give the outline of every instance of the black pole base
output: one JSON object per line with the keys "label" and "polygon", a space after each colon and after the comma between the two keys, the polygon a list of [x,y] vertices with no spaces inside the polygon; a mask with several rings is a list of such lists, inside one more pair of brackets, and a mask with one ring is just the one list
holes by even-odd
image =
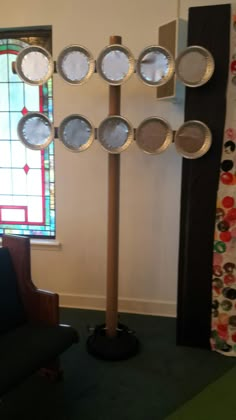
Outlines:
{"label": "black pole base", "polygon": [[88,353],[100,359],[113,361],[124,360],[134,356],[138,353],[140,345],[138,340],[132,331],[122,324],[118,324],[116,337],[110,337],[106,335],[106,328],[104,323],[94,329],[93,334],[88,337],[87,342],[87,349]]}

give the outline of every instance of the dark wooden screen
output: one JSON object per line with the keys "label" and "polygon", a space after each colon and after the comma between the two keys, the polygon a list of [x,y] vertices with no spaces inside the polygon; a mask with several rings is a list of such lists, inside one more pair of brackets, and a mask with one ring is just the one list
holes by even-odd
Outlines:
{"label": "dark wooden screen", "polygon": [[199,120],[208,125],[213,135],[213,143],[209,152],[201,158],[194,160],[183,159],[182,177],[180,238],[178,285],[177,324],[177,344],[209,348],[211,313],[211,294],[212,260],[216,201],[223,137],[226,108],[226,96],[229,60],[230,17],[231,9],[230,3],[225,5],[189,8],[188,33],[188,45],[198,45],[207,48],[213,55],[215,62],[215,71],[213,76],[207,84],[197,88],[186,88],[185,115],[185,120]]}

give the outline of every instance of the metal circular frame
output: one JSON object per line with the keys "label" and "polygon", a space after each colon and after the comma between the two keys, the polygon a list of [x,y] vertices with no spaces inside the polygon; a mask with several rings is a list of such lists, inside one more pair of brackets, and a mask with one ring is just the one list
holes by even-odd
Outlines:
{"label": "metal circular frame", "polygon": [[[211,146],[212,140],[212,134],[208,126],[202,122],[197,120],[189,120],[179,127],[175,134],[174,142],[175,144],[176,150],[182,157],[190,159],[196,159],[201,157],[205,154],[207,153]],[[197,126],[203,130],[204,131],[205,139],[204,143],[198,151],[192,153],[184,151],[183,148],[180,147],[178,143],[178,139],[181,135],[181,133],[187,126]]]}
{"label": "metal circular frame", "polygon": [[[21,79],[22,80],[28,84],[38,86],[43,84],[47,82],[47,81],[52,75],[54,71],[54,63],[50,53],[45,49],[43,47],[37,46],[30,46],[21,50],[17,56],[16,61],[15,69],[18,75]],[[38,52],[42,54],[48,61],[48,70],[44,78],[37,80],[33,80],[27,77],[22,70],[22,64],[28,53],[29,54],[34,52]]]}
{"label": "metal circular frame", "polygon": [[[148,154],[159,154],[163,152],[169,147],[172,142],[173,138],[173,131],[169,123],[164,119],[157,117],[149,117],[151,118],[147,118],[140,123],[136,130],[136,142],[140,149],[144,152]],[[167,131],[166,137],[161,147],[157,148],[155,151],[151,151],[144,147],[141,141],[141,132],[144,127],[147,123],[152,122],[152,121],[161,123],[166,129]]]}
{"label": "metal circular frame", "polygon": [[[80,85],[84,83],[89,80],[90,76],[91,77],[95,70],[95,62],[94,58],[88,49],[80,45],[74,44],[73,44],[64,48],[60,53],[57,59],[56,66],[58,73],[64,80],[70,84],[75,85]],[[86,75],[81,79],[74,80],[74,81],[69,78],[68,78],[63,69],[63,61],[70,52],[79,52],[85,56],[88,60],[88,71]]]}
{"label": "metal circular frame", "polygon": [[[142,50],[137,60],[136,67],[136,72],[138,76],[142,82],[149,86],[160,86],[165,84],[166,83],[173,77],[175,69],[175,63],[174,59],[172,55],[166,48],[156,45],[151,45]],[[166,58],[168,65],[168,69],[167,74],[163,77],[158,82],[147,80],[144,76],[141,70],[142,60],[145,56],[146,55],[152,52],[156,52],[164,55]]]}
{"label": "metal circular frame", "polygon": [[[18,137],[23,144],[28,148],[34,150],[42,150],[46,148],[50,144],[54,137],[54,130],[52,122],[50,121],[48,117],[43,114],[39,112],[28,112],[27,114],[22,117],[18,123],[17,130]],[[37,144],[33,145],[32,143],[29,143],[24,135],[24,128],[27,123],[30,119],[35,118],[35,117],[39,118],[44,121],[45,124],[49,126],[50,132],[50,133],[45,142],[45,143],[38,145]]]}
{"label": "metal circular frame", "polygon": [[[63,120],[58,128],[58,136],[59,140],[61,140],[64,146],[68,149],[74,152],[81,152],[88,149],[91,145],[93,143],[95,136],[95,129],[91,122],[85,117],[79,114],[72,114],[63,119]],[[71,146],[68,145],[65,139],[64,132],[66,125],[71,121],[76,119],[78,119],[88,124],[91,129],[91,133],[86,143],[85,143],[79,147],[75,147]]]}
{"label": "metal circular frame", "polygon": [[[128,80],[133,73],[135,69],[135,59],[133,55],[130,50],[126,47],[122,45],[118,44],[113,44],[105,47],[100,53],[97,59],[96,64],[96,69],[99,75],[110,85],[114,85],[114,86],[123,84],[124,82]],[[123,52],[126,56],[129,62],[129,69],[126,75],[121,79],[115,81],[108,78],[104,73],[102,67],[103,60],[106,56],[109,53],[113,51],[118,51]]]}
{"label": "metal circular frame", "polygon": [[[203,85],[209,81],[213,74],[214,73],[215,65],[214,59],[211,53],[206,49],[200,46],[197,46],[193,45],[195,46],[190,46],[188,47],[180,53],[175,62],[176,73],[176,77],[186,86],[191,87],[198,87]],[[197,52],[203,56],[204,59],[205,57],[206,63],[206,67],[204,76],[197,82],[192,82],[183,77],[179,68],[181,61],[187,54],[191,53],[193,52]]]}
{"label": "metal circular frame", "polygon": [[[103,148],[110,153],[115,154],[117,154],[127,149],[132,142],[134,138],[134,130],[130,122],[126,119],[125,118],[118,115],[113,115],[104,119],[100,124],[97,130],[97,134],[98,140]],[[128,129],[128,133],[127,138],[125,142],[122,146],[114,148],[112,148],[106,145],[101,139],[101,132],[106,124],[113,120],[116,120],[125,123]]]}

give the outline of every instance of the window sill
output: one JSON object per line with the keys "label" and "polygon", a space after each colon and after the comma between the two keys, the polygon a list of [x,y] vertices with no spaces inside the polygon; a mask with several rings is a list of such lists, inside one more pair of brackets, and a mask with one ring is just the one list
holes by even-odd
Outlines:
{"label": "window sill", "polygon": [[[30,239],[31,247],[34,251],[34,249],[41,250],[60,250],[62,246],[61,242],[57,240],[53,239],[52,240],[36,239]],[[2,244],[2,238],[0,238],[0,247]]]}
{"label": "window sill", "polygon": [[33,249],[41,249],[60,250],[62,245],[60,241],[54,239],[50,240],[38,239],[31,239],[30,241],[32,250]]}

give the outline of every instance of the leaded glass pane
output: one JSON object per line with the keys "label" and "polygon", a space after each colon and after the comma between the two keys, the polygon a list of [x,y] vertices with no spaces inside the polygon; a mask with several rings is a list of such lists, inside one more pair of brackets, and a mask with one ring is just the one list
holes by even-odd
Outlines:
{"label": "leaded glass pane", "polygon": [[22,110],[24,107],[24,93],[23,84],[18,82],[14,82],[16,83],[11,83],[10,82],[9,87],[10,107],[11,111],[22,111]]}
{"label": "leaded glass pane", "polygon": [[7,208],[2,208],[1,211],[1,217],[2,221],[11,222],[21,222],[21,223],[26,221],[26,216],[25,211],[26,210],[17,208],[13,209],[11,208],[5,209]]}
{"label": "leaded glass pane", "polygon": [[0,140],[6,140],[10,138],[10,114],[7,112],[0,112]]}
{"label": "leaded glass pane", "polygon": [[22,113],[13,111],[13,112],[10,113],[10,134],[11,140],[17,140],[18,142],[17,126],[19,121],[22,117]]}
{"label": "leaded glass pane", "polygon": [[[0,39],[0,213],[1,217],[0,234],[19,234],[37,237],[55,237],[54,166],[54,146],[53,141],[46,150],[34,151],[27,148],[18,140],[17,129],[19,120],[30,111],[38,111],[43,113],[52,121],[53,116],[52,101],[52,80],[39,87],[26,85],[19,79],[18,75],[12,72],[12,64],[16,58],[16,54],[23,48],[30,45],[20,39]],[[24,35],[24,39],[28,38],[29,42],[36,41],[35,37]],[[42,46],[42,39],[38,38]]]}
{"label": "leaded glass pane", "polygon": [[11,151],[10,142],[5,140],[1,140],[3,141],[0,141],[0,167],[10,167],[11,163]]}
{"label": "leaded glass pane", "polygon": [[[27,163],[30,168],[40,168],[41,166],[41,153],[37,151],[36,151],[26,148],[26,157]],[[23,145],[22,147],[24,147]]]}
{"label": "leaded glass pane", "polygon": [[12,191],[13,195],[18,194],[27,194],[27,180],[25,172],[24,173],[23,169],[13,169],[11,170],[12,182]]}
{"label": "leaded glass pane", "polygon": [[12,167],[19,168],[23,168],[25,164],[26,161],[25,156],[25,147],[18,141],[12,141],[11,144],[11,155],[12,159],[11,163]]}
{"label": "leaded glass pane", "polygon": [[7,61],[8,63],[8,58],[7,54],[0,54],[0,83],[3,82],[7,82],[8,80],[8,66]]}
{"label": "leaded glass pane", "polygon": [[43,210],[41,204],[41,197],[34,197],[30,196],[28,200],[28,221],[31,222],[37,222],[41,223],[43,219]]}
{"label": "leaded glass pane", "polygon": [[27,206],[28,202],[28,196],[24,195],[16,195],[12,196],[12,204],[16,206],[18,205],[19,206]]}
{"label": "leaded glass pane", "polygon": [[11,195],[1,195],[0,193],[0,206],[9,205],[7,206],[12,205],[13,205],[13,196]]}
{"label": "leaded glass pane", "polygon": [[0,168],[0,194],[7,194],[12,193],[12,184],[11,173],[11,169]]}
{"label": "leaded glass pane", "polygon": [[8,84],[6,83],[0,83],[0,111],[9,111],[9,95]]}
{"label": "leaded glass pane", "polygon": [[30,169],[27,175],[27,188],[28,194],[32,196],[37,195],[39,196],[42,195],[42,177],[41,170],[39,169]]}
{"label": "leaded glass pane", "polygon": [[37,86],[33,86],[26,84],[24,84],[25,100],[25,108],[31,111],[38,111],[39,107],[39,87]]}

